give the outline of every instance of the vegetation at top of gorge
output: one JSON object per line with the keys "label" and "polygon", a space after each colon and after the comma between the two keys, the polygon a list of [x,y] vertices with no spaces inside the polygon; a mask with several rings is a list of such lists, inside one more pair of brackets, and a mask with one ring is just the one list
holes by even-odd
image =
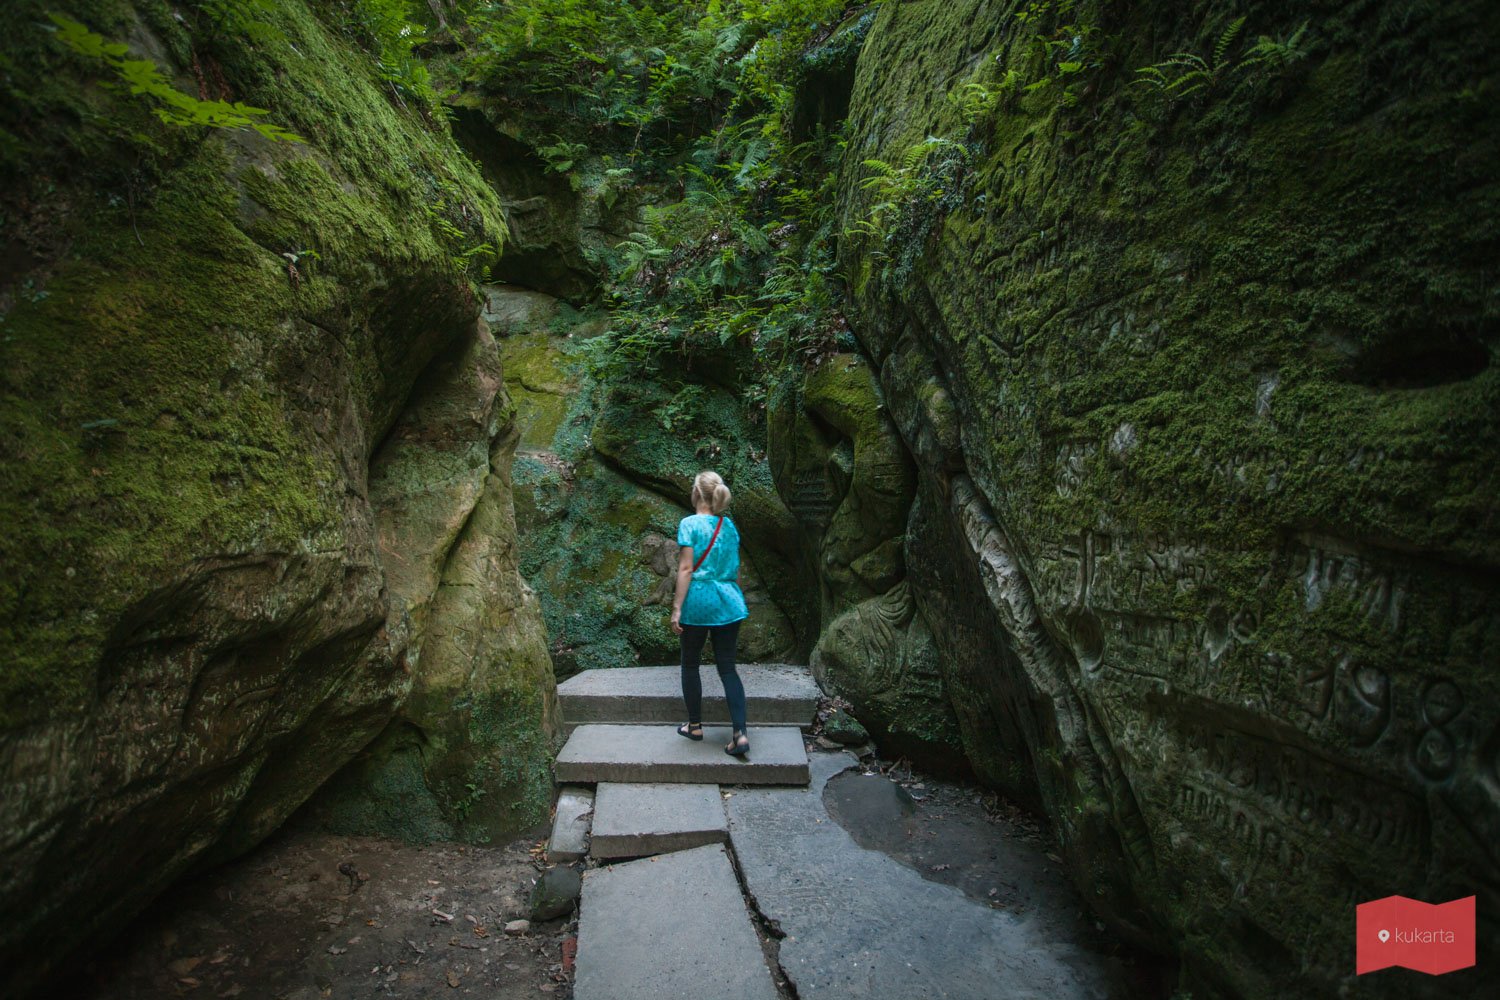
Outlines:
{"label": "vegetation at top of gorge", "polygon": [[[985,196],[970,190],[974,167],[1010,136],[997,133],[1003,120],[1054,117],[1069,143],[1088,131],[1106,81],[1128,75],[1138,129],[1163,129],[1218,89],[1248,85],[1267,95],[1286,90],[1316,40],[1307,23],[1283,37],[1252,35],[1248,14],[1209,19],[1200,50],[1142,54],[1107,30],[1108,11],[1085,0],[1034,0],[1017,10],[1009,50],[978,62],[968,76],[947,81],[940,125],[891,161],[846,155],[843,114],[809,117],[800,105],[818,101],[819,71],[856,53],[883,0],[724,0],[617,4],[585,0],[499,0],[465,4],[452,25],[458,50],[437,60],[440,76],[477,88],[479,103],[528,139],[551,171],[610,202],[630,187],[650,191],[647,224],[615,247],[592,251],[611,315],[610,332],[588,345],[588,366],[605,383],[648,372],[677,389],[655,412],[664,431],[691,419],[696,386],[679,371],[696,356],[733,352],[752,413],[806,364],[855,345],[843,312],[844,291],[872,276],[890,290],[906,282],[944,216],[961,204],[983,211]],[[853,169],[871,198],[854,217],[838,217],[840,172]]]}
{"label": "vegetation at top of gorge", "polygon": [[[843,149],[840,132],[819,127],[798,136],[793,127],[795,88],[810,46],[826,41],[849,12],[845,0],[761,0],[622,4],[559,0],[516,0],[472,7],[458,69],[483,92],[486,105],[527,132],[551,171],[603,188],[603,198],[632,185],[655,191],[646,226],[619,245],[596,255],[613,315],[612,332],[592,346],[590,368],[608,381],[696,352],[742,349],[754,369],[748,382],[762,393],[771,376],[795,360],[827,352],[843,327],[834,290],[834,168]],[[679,382],[681,394],[658,414],[667,428],[691,408],[693,386]],[[852,52],[862,33],[851,30],[842,45]],[[585,177],[585,161],[597,168]]]}

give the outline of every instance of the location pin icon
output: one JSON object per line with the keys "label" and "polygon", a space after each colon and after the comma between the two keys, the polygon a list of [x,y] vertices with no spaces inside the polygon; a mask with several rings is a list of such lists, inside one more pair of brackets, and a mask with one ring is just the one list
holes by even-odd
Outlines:
{"label": "location pin icon", "polygon": [[1390,938],[1390,931],[1386,929],[1381,929],[1378,933],[1378,937],[1381,942],[1384,943],[1388,942]]}

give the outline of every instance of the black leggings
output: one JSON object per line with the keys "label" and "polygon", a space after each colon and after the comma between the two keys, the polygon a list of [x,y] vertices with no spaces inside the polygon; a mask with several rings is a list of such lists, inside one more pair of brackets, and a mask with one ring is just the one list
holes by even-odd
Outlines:
{"label": "black leggings", "polygon": [[746,732],[746,699],[743,685],[736,669],[736,650],[740,621],[725,625],[709,626],[683,624],[680,637],[682,658],[682,686],[689,722],[696,725],[702,722],[701,707],[702,692],[699,668],[705,639],[712,634],[715,660],[718,673],[724,688],[733,726],[736,732]]}

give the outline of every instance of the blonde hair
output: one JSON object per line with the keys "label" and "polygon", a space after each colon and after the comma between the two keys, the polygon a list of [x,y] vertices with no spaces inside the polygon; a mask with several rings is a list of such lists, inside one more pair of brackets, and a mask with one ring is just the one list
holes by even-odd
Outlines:
{"label": "blonde hair", "polygon": [[707,505],[714,514],[721,514],[729,505],[731,498],[731,492],[723,480],[716,472],[706,470],[699,473],[694,479],[690,497],[692,506]]}

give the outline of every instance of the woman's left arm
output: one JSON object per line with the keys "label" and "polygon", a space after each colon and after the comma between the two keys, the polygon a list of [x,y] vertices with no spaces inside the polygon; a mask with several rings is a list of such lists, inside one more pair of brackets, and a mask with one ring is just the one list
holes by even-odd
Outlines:
{"label": "woman's left arm", "polygon": [[673,609],[671,619],[671,628],[674,633],[681,634],[683,630],[680,622],[681,610],[690,585],[693,571],[694,549],[690,546],[679,546],[679,561],[676,574]]}

